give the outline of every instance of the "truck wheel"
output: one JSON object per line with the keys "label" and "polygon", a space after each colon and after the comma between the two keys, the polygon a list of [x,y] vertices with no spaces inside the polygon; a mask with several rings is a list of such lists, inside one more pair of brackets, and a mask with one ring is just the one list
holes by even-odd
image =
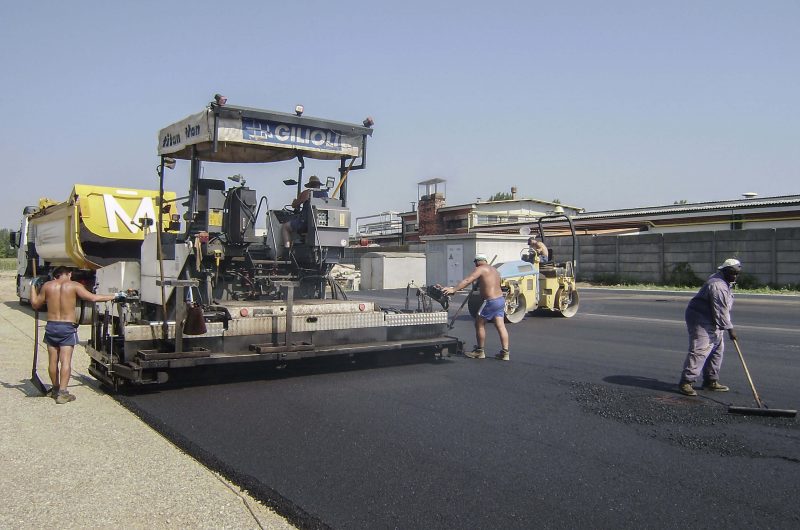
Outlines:
{"label": "truck wheel", "polygon": [[476,318],[483,302],[482,298],[480,296],[477,292],[471,292],[468,296],[468,300],[467,304],[470,315],[474,318]]}
{"label": "truck wheel", "polygon": [[559,288],[555,297],[555,310],[563,317],[570,318],[577,313],[579,306],[579,296],[577,290],[566,290],[563,288]]}
{"label": "truck wheel", "polygon": [[506,299],[506,307],[505,320],[506,322],[515,324],[523,320],[527,313],[527,306],[524,294],[518,294],[511,300]]}

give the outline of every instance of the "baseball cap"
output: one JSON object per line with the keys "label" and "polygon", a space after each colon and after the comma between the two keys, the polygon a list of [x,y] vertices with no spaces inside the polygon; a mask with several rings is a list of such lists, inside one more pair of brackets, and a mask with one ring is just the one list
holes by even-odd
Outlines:
{"label": "baseball cap", "polygon": [[740,261],[734,258],[729,258],[724,261],[717,269],[720,270],[727,268],[731,268],[737,271],[742,271],[742,266]]}
{"label": "baseball cap", "polygon": [[474,260],[472,260],[476,262],[479,261],[483,261],[488,262],[487,256],[484,254],[476,254]]}

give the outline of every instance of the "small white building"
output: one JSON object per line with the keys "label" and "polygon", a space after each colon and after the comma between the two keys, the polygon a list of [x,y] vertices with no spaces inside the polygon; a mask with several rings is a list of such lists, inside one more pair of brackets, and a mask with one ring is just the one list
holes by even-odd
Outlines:
{"label": "small white building", "polygon": [[509,261],[519,260],[523,250],[527,248],[527,236],[514,234],[476,233],[463,234],[435,235],[425,237],[427,262],[426,269],[428,284],[436,284],[453,286],[469,274],[474,268],[473,258],[478,254],[484,254],[493,265]]}
{"label": "small white building", "polygon": [[394,252],[367,252],[360,259],[361,281],[361,290],[370,290],[404,288],[412,281],[418,286],[426,285],[426,258],[424,253]]}

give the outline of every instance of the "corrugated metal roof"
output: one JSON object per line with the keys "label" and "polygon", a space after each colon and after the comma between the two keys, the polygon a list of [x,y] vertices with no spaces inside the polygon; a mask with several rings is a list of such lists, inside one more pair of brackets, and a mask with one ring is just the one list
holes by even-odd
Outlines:
{"label": "corrugated metal roof", "polygon": [[580,220],[660,214],[679,213],[686,213],[734,209],[800,205],[800,195],[788,195],[782,196],[722,201],[647,207],[627,209],[586,212],[573,216],[576,221]]}
{"label": "corrugated metal roof", "polygon": [[538,204],[556,207],[556,206],[560,206],[566,209],[571,209],[577,211],[583,210],[582,208],[544,200],[526,198],[522,199],[512,199],[493,201],[485,201],[461,204],[457,205],[447,206],[440,207],[437,211],[450,211],[466,209],[476,209],[483,205],[504,204],[508,203],[527,204]]}

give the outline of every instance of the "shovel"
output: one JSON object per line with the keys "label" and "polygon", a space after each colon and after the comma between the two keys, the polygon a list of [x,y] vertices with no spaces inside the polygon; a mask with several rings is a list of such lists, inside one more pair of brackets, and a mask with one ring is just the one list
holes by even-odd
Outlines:
{"label": "shovel", "polygon": [[475,290],[475,287],[473,285],[473,289],[468,293],[466,297],[462,303],[458,308],[454,314],[448,326],[448,329],[453,329],[456,320],[459,314],[462,309],[467,303],[471,295]]}
{"label": "shovel", "polygon": [[737,339],[732,339],[740,359],[753,394],[757,407],[749,407],[729,406],[728,411],[730,413],[749,415],[777,417],[794,417],[798,414],[796,410],[788,409],[769,409],[760,399],[753,382],[746,364]]}
{"label": "shovel", "polygon": [[39,390],[42,395],[46,395],[49,389],[41,380],[38,375],[37,370],[39,343],[39,313],[38,309],[35,313],[35,336],[33,362],[31,376],[31,381],[35,387]]}

